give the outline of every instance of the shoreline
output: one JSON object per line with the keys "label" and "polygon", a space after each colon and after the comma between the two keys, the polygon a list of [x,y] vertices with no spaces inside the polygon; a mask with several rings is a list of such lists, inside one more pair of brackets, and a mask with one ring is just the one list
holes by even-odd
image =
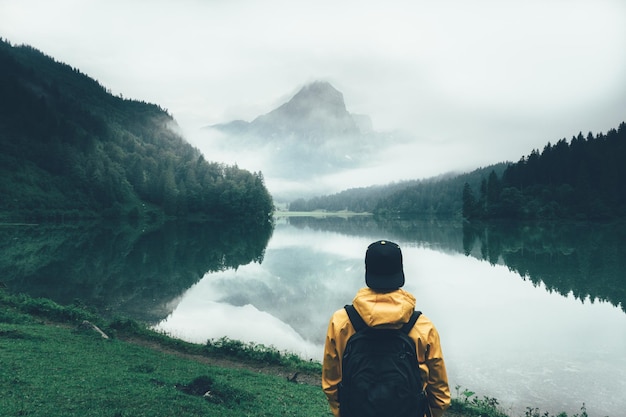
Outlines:
{"label": "shoreline", "polygon": [[[88,396],[82,391],[93,392],[109,388],[101,386],[102,382],[95,380],[89,385],[73,387],[81,392],[73,392],[66,385],[58,386],[55,378],[47,379],[40,372],[42,366],[55,372],[68,372],[63,377],[70,380],[94,373],[104,372],[101,378],[117,379],[129,377],[128,368],[158,369],[161,361],[153,359],[155,355],[165,355],[173,368],[180,368],[192,361],[194,367],[229,374],[228,380],[247,379],[251,373],[269,378],[263,388],[270,397],[278,390],[286,390],[292,397],[302,390],[307,391],[299,401],[307,401],[314,411],[313,416],[329,411],[321,386],[321,363],[303,360],[296,355],[278,351],[273,348],[226,339],[210,340],[204,345],[186,342],[149,329],[147,326],[133,320],[116,318],[110,321],[77,306],[63,306],[44,298],[34,299],[24,295],[10,295],[0,287],[0,300],[5,307],[0,314],[0,351],[5,353],[0,361],[9,356],[9,367],[23,367],[22,375],[12,379],[0,374],[0,387],[6,391],[18,386],[14,381],[20,380],[39,390],[52,390],[56,399],[45,401],[56,401],[58,394],[67,391],[70,396]],[[466,389],[452,401],[452,406],[444,415],[450,417],[514,417],[501,410],[495,398],[482,397]],[[133,388],[142,395],[148,395],[154,387],[138,377]],[[49,351],[55,354],[59,351],[72,350],[64,360],[37,356],[37,352]],[[538,409],[528,407],[524,417],[567,417],[565,413],[553,416],[546,413],[540,414]],[[133,364],[117,369],[114,364],[131,355]],[[163,415],[158,411],[164,406],[160,396],[152,406],[155,416]],[[134,401],[116,390],[117,402]],[[63,371],[66,361],[77,361],[69,371]],[[267,410],[258,410],[260,415],[278,415]],[[583,404],[582,413],[570,417],[588,417]],[[293,416],[305,415],[296,406]],[[19,408],[19,405],[6,398],[5,403]],[[95,362],[112,369],[97,369]],[[89,414],[90,404],[81,415]],[[21,415],[43,415],[26,413]],[[111,354],[117,359],[112,362]],[[17,345],[24,345],[16,351]],[[12,401],[19,401],[17,396]]]}

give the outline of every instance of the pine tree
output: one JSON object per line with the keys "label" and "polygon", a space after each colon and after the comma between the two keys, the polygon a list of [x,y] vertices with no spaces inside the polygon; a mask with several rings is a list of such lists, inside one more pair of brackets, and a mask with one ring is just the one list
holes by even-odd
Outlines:
{"label": "pine tree", "polygon": [[472,219],[476,217],[477,202],[474,195],[470,185],[466,182],[463,189],[463,199],[462,214],[464,218],[468,219]]}

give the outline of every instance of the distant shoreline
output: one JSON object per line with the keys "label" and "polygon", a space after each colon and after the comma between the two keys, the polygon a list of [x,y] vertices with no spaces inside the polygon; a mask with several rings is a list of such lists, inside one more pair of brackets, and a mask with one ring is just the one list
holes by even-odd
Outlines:
{"label": "distant shoreline", "polygon": [[360,213],[349,211],[325,211],[319,210],[307,212],[293,211],[294,212],[278,210],[273,213],[273,217],[321,217],[319,218],[328,217],[342,217],[365,216],[372,216],[372,213],[364,212]]}

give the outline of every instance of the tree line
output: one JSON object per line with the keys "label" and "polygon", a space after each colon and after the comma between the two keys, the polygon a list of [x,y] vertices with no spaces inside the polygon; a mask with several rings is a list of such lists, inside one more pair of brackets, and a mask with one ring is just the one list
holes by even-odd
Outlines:
{"label": "tree line", "polygon": [[495,171],[482,180],[478,191],[467,182],[464,186],[462,194],[463,208],[463,216],[468,219],[487,219],[502,218],[525,219],[606,219],[626,216],[626,123],[622,122],[617,129],[610,129],[606,134],[600,133],[594,136],[591,132],[585,137],[581,132],[569,142],[565,139],[561,139],[554,145],[548,143],[541,152],[533,150],[530,155],[521,158],[519,162],[512,164],[499,176]]}
{"label": "tree line", "polygon": [[462,208],[462,203],[459,197],[465,183],[479,185],[482,178],[489,172],[493,171],[501,174],[506,167],[507,163],[500,163],[488,167],[480,168],[468,173],[460,174],[451,173],[428,179],[405,181],[384,185],[350,189],[332,195],[315,197],[307,200],[299,199],[289,203],[289,211],[312,211],[316,210],[337,211],[344,210],[361,213],[367,212],[383,216],[414,215],[460,216]]}
{"label": "tree line", "polygon": [[450,174],[430,179],[407,181],[381,186],[350,189],[336,194],[292,201],[289,205],[290,211],[312,211],[316,210],[365,212],[389,216],[425,215],[436,216],[461,216],[467,220],[490,219],[565,219],[594,220],[626,217],[626,123],[622,122],[617,129],[611,129],[606,133],[588,133],[586,137],[580,132],[569,141],[562,139],[553,144],[548,143],[541,152],[535,150],[515,163],[504,162],[462,174]]}
{"label": "tree line", "polygon": [[0,185],[0,210],[5,216],[25,218],[47,218],[60,215],[72,217],[141,217],[147,210],[175,216],[200,215],[214,218],[241,217],[254,220],[267,220],[273,209],[273,201],[264,183],[263,175],[219,163],[206,161],[202,154],[175,131],[175,121],[167,111],[156,105],[114,96],[96,81],[68,65],[60,63],[29,46],[14,46],[0,39],[0,171],[3,179]]}

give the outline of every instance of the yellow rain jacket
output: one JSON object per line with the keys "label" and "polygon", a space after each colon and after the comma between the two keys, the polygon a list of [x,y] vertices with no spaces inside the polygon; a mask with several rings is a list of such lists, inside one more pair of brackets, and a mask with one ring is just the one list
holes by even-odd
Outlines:
{"label": "yellow rain jacket", "polygon": [[[415,341],[419,365],[427,394],[431,411],[433,417],[440,417],[449,405],[451,400],[446,371],[438,332],[431,321],[422,314],[408,335]],[[368,288],[363,288],[357,292],[352,304],[369,327],[382,326],[400,327],[408,322],[415,308],[415,299],[413,295],[402,289],[392,291],[384,293],[376,292]],[[335,417],[340,417],[340,405],[338,401],[338,386],[341,380],[342,358],[347,341],[355,332],[346,312],[343,308],[334,313],[330,321],[326,338],[323,361],[322,378],[322,388],[327,397],[331,409]]]}

